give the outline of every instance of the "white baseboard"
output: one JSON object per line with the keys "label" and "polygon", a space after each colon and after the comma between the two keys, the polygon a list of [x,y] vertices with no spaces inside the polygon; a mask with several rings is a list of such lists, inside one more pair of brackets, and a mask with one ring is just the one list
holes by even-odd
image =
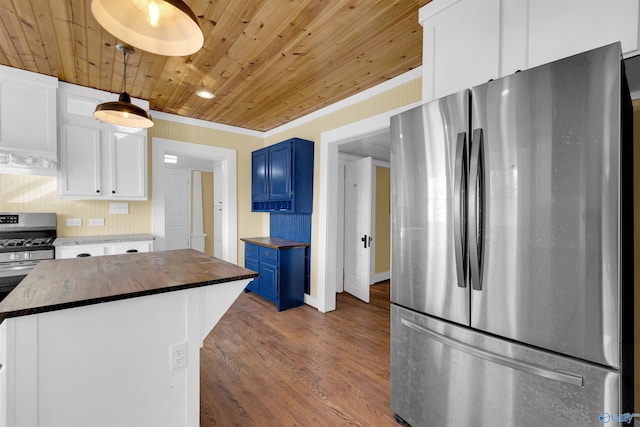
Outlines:
{"label": "white baseboard", "polygon": [[390,271],[385,271],[387,272],[377,273],[373,276],[373,282],[374,284],[382,281],[389,280],[390,280]]}
{"label": "white baseboard", "polygon": [[304,303],[318,309],[318,299],[311,296],[308,294],[304,294]]}

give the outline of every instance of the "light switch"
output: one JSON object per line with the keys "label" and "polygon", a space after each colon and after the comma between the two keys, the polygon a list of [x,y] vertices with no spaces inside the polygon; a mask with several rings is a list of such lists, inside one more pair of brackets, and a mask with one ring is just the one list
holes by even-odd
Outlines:
{"label": "light switch", "polygon": [[128,214],[129,212],[128,207],[128,203],[110,203],[110,214]]}

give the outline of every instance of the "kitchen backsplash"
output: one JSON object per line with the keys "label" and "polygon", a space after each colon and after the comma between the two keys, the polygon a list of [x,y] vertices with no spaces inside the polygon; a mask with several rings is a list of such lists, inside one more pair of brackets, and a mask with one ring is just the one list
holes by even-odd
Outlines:
{"label": "kitchen backsplash", "polygon": [[[142,233],[151,233],[151,201],[128,202],[128,214],[109,214],[110,201],[71,200],[58,198],[57,189],[57,182],[56,177],[6,174],[0,174],[0,212],[57,212],[57,232],[60,237],[71,236],[100,235]],[[67,219],[81,219],[82,226],[66,226]],[[90,219],[104,219],[104,226],[89,226]]]}

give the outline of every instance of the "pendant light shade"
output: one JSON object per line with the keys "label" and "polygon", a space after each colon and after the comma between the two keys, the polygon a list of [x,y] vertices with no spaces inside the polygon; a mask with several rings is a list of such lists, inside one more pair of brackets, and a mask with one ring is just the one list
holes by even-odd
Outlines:
{"label": "pendant light shade", "polygon": [[124,56],[123,91],[119,97],[118,101],[108,102],[99,104],[93,114],[95,118],[108,123],[121,126],[136,128],[148,128],[154,125],[149,113],[142,108],[131,103],[130,95],[126,91],[126,75],[127,55],[134,52],[131,47],[119,44],[116,47]]}
{"label": "pendant light shade", "polygon": [[120,94],[118,101],[108,102],[97,105],[93,116],[102,121],[116,125],[128,127],[141,128],[148,128],[153,126],[153,122],[148,112],[141,108],[131,103],[130,95],[125,92]]}
{"label": "pendant light shade", "polygon": [[94,16],[100,25],[115,37],[142,50],[161,55],[170,56],[185,56],[195,53],[203,46],[204,36],[193,11],[182,0],[92,0],[91,9]]}

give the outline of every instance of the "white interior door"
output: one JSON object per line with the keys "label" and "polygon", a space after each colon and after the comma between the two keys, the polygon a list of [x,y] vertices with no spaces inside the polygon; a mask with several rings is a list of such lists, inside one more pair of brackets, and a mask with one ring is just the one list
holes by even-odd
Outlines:
{"label": "white interior door", "polygon": [[165,168],[165,249],[182,249],[190,247],[190,182],[190,170],[183,169]]}
{"label": "white interior door", "polygon": [[373,169],[371,156],[356,161],[348,162],[345,168],[345,237],[344,290],[349,293],[364,301],[369,303],[369,287],[371,283],[371,246],[372,238],[371,234],[372,188]]}

